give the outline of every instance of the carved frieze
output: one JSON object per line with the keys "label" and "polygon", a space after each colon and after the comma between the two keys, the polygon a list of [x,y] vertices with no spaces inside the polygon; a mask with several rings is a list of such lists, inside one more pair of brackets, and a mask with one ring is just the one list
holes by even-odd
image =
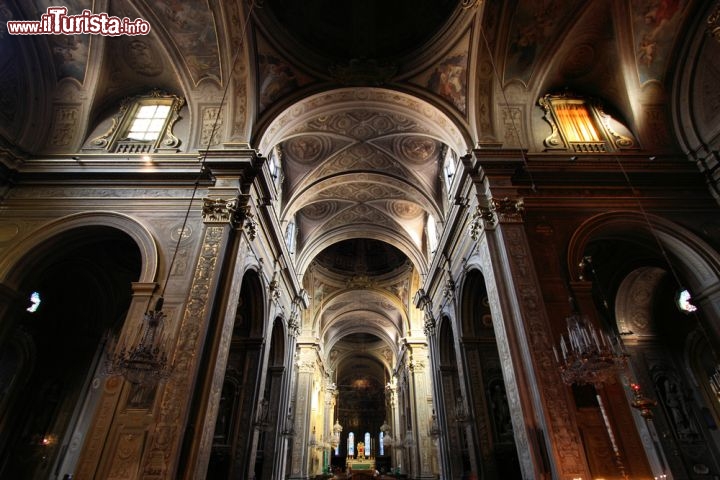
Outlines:
{"label": "carved frieze", "polygon": [[55,114],[53,122],[53,132],[50,141],[51,147],[67,147],[72,145],[74,140],[74,135],[77,130],[77,126],[80,115],[80,106],[57,106],[55,110]]}
{"label": "carved frieze", "polygon": [[216,198],[212,199],[206,198],[203,201],[202,212],[203,222],[207,224],[227,224],[236,225],[239,221],[238,198],[232,198],[228,199]]}
{"label": "carved frieze", "polygon": [[199,338],[207,307],[208,295],[216,267],[223,234],[223,227],[211,225],[207,228],[191,285],[181,324],[178,331],[182,333],[179,337],[176,347],[173,368],[174,374],[166,384],[162,394],[157,422],[149,440],[149,447],[143,468],[143,478],[150,479],[166,478],[169,467],[168,462],[179,445],[181,423],[189,402],[192,374],[197,362]]}
{"label": "carved frieze", "polygon": [[715,9],[710,15],[707,20],[708,28],[711,35],[720,43],[720,4],[718,4]]}
{"label": "carved frieze", "polygon": [[202,121],[201,128],[200,145],[204,147],[215,146],[220,144],[219,132],[224,122],[223,121],[224,112],[221,112],[221,107],[210,106],[202,107],[201,114]]}
{"label": "carved frieze", "polygon": [[250,203],[250,194],[240,194],[236,197],[228,198],[204,198],[202,209],[203,222],[206,224],[228,224],[235,228],[244,228],[250,240],[254,240],[257,233],[257,224],[254,217]]}

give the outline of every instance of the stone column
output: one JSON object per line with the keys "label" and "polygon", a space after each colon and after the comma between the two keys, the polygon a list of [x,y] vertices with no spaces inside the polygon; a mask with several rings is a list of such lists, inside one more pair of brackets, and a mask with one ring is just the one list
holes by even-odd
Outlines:
{"label": "stone column", "polygon": [[309,447],[312,384],[317,364],[317,349],[315,344],[300,344],[297,365],[297,386],[294,409],[295,417],[293,443],[289,479],[294,480],[304,480],[309,478],[309,470],[310,454]]}
{"label": "stone column", "polygon": [[[240,295],[238,272],[232,270],[237,253],[236,233],[241,230],[246,234],[246,242],[255,238],[255,223],[249,191],[262,161],[252,149],[211,151],[206,154],[206,167],[216,180],[214,186],[209,188],[208,197],[202,200],[202,218],[205,225],[199,253],[177,332],[172,375],[162,392],[154,429],[148,435],[140,477],[146,479],[175,479],[182,475],[192,479],[194,475],[204,475],[207,467],[234,319],[234,312],[219,320],[213,330],[208,331],[213,311],[224,311],[214,305],[225,300],[217,294],[226,290],[225,282],[230,282],[232,295]],[[184,455],[179,455],[184,436],[187,444]],[[235,304],[230,297],[224,305]],[[191,403],[196,403],[196,408],[191,412]],[[201,372],[202,358],[206,362]],[[202,356],[204,350],[211,353]]]}
{"label": "stone column", "polygon": [[[332,374],[330,373],[326,379],[324,389],[324,407],[323,418],[322,439],[326,442],[330,442],[332,438],[332,429],[334,417],[334,409],[338,392],[336,384],[331,380]],[[323,447],[323,470],[326,464],[329,465],[331,456],[331,447]]]}
{"label": "stone column", "polygon": [[487,284],[497,342],[511,415],[516,446],[524,478],[542,479],[550,477],[563,480],[571,480],[578,477],[589,478],[586,459],[575,423],[570,413],[572,409],[566,389],[560,380],[559,372],[552,353],[554,341],[523,222],[523,203],[513,182],[513,176],[524,167],[520,151],[477,149],[463,159],[465,172],[473,179],[477,195],[477,205],[469,226],[470,236],[478,242],[483,271]]}
{"label": "stone column", "polygon": [[409,360],[407,364],[409,393],[412,400],[411,410],[412,420],[412,445],[405,448],[409,450],[410,471],[415,479],[437,479],[437,472],[433,472],[432,463],[430,456],[434,449],[433,440],[429,433],[429,428],[432,417],[432,389],[429,369],[427,368],[428,360],[428,349],[425,341],[408,341],[408,348]]}
{"label": "stone column", "polygon": [[295,362],[296,345],[300,330],[299,318],[301,314],[301,310],[307,308],[307,298],[303,290],[293,301],[287,327],[288,327],[286,347],[285,368],[285,374],[282,381],[281,388],[282,393],[279,404],[277,426],[278,434],[275,438],[275,454],[273,459],[272,474],[272,479],[285,477],[288,460],[288,455],[294,427],[293,422],[293,416],[295,409],[293,395],[293,379],[296,373]]}

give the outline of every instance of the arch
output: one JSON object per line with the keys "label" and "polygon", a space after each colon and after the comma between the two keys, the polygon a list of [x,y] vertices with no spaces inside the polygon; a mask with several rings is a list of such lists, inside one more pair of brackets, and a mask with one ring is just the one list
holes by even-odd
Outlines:
{"label": "arch", "polygon": [[[462,338],[467,337],[471,337],[479,335],[481,327],[492,328],[492,318],[490,314],[485,277],[479,269],[473,268],[468,271],[463,281],[460,293],[460,321],[458,325],[458,335]],[[481,311],[481,318],[477,319],[478,311]],[[481,292],[485,296],[478,297]],[[486,304],[481,304],[484,298]]]}
{"label": "arch", "polygon": [[442,367],[448,367],[452,366],[457,368],[457,361],[455,345],[455,337],[450,319],[447,315],[443,315],[440,320],[438,326],[438,349],[440,365]]}
{"label": "arch", "polygon": [[[88,226],[105,226],[114,228],[127,234],[134,240],[140,250],[142,266],[138,282],[145,283],[151,283],[157,280],[159,262],[157,245],[154,238],[148,229],[130,216],[114,212],[104,212],[86,212],[69,215],[49,222],[35,229],[24,238],[13,246],[0,261],[0,280],[13,284],[19,281],[21,273],[39,262],[44,253],[56,246],[51,240],[59,237],[64,233]],[[71,236],[63,241],[72,241]]]}
{"label": "arch", "polygon": [[681,262],[671,265],[679,269],[692,291],[700,291],[717,282],[720,271],[720,255],[709,245],[700,238],[682,226],[657,216],[649,214],[645,216],[638,212],[625,211],[598,214],[590,218],[577,228],[569,242],[567,257],[567,267],[574,280],[581,280],[578,265],[584,254],[588,244],[592,241],[604,238],[620,238],[654,248],[660,243],[666,252]]}
{"label": "arch", "polygon": [[414,245],[411,239],[384,228],[368,228],[359,234],[357,226],[349,225],[334,230],[316,238],[310,243],[304,245],[300,254],[298,255],[296,264],[298,271],[305,272],[314,258],[322,251],[332,245],[341,241],[356,238],[366,238],[376,240],[383,241],[397,248],[408,256],[417,270],[421,272],[425,272],[427,268],[427,261],[418,247]]}
{"label": "arch", "polygon": [[298,101],[281,112],[262,130],[257,132],[257,144],[260,152],[265,152],[292,134],[294,129],[303,124],[312,115],[327,113],[358,107],[400,112],[418,122],[425,134],[445,143],[459,153],[463,153],[474,145],[469,132],[459,126],[442,111],[426,101],[407,93],[385,88],[366,87],[362,88],[343,88],[326,91],[315,94]]}
{"label": "arch", "polygon": [[285,359],[285,347],[286,329],[281,317],[277,317],[273,323],[270,338],[270,343],[268,363],[269,366],[283,366]]}

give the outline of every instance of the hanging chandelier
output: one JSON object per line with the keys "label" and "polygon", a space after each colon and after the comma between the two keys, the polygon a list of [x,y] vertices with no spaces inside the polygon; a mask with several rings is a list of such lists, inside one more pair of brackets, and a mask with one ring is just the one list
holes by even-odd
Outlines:
{"label": "hanging chandelier", "polygon": [[593,327],[585,316],[574,313],[566,318],[567,326],[567,332],[561,335],[559,344],[560,354],[554,345],[553,349],[555,358],[559,365],[560,372],[563,380],[567,385],[578,384],[586,384],[597,385],[609,383],[614,383],[618,375],[624,372],[627,366],[627,357],[619,341]]}
{"label": "hanging chandelier", "polygon": [[163,348],[162,327],[166,315],[162,310],[163,298],[159,297],[154,310],[147,311],[144,315],[139,342],[131,346],[124,344],[118,348],[109,348],[110,356],[106,372],[111,375],[121,375],[132,384],[150,386],[154,386],[161,380],[170,376],[167,359],[167,354]]}

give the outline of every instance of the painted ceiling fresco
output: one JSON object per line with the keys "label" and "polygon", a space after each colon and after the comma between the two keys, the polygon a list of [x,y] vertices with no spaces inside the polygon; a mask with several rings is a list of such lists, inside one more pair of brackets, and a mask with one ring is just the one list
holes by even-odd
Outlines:
{"label": "painted ceiling fresco", "polygon": [[[82,84],[84,81],[91,40],[91,35],[47,35],[43,37],[50,43],[57,79],[68,78],[73,78]],[[92,0],[67,0],[61,3],[68,8],[68,14],[79,14],[85,9],[92,9]],[[39,19],[39,15],[47,11],[48,7],[60,4],[52,0],[35,0],[35,4],[38,14],[36,18]]]}
{"label": "painted ceiling fresco", "polygon": [[667,66],[668,60],[680,26],[686,15],[689,2],[685,0],[632,0],[632,22],[638,75],[641,83],[653,80],[662,80]]}

